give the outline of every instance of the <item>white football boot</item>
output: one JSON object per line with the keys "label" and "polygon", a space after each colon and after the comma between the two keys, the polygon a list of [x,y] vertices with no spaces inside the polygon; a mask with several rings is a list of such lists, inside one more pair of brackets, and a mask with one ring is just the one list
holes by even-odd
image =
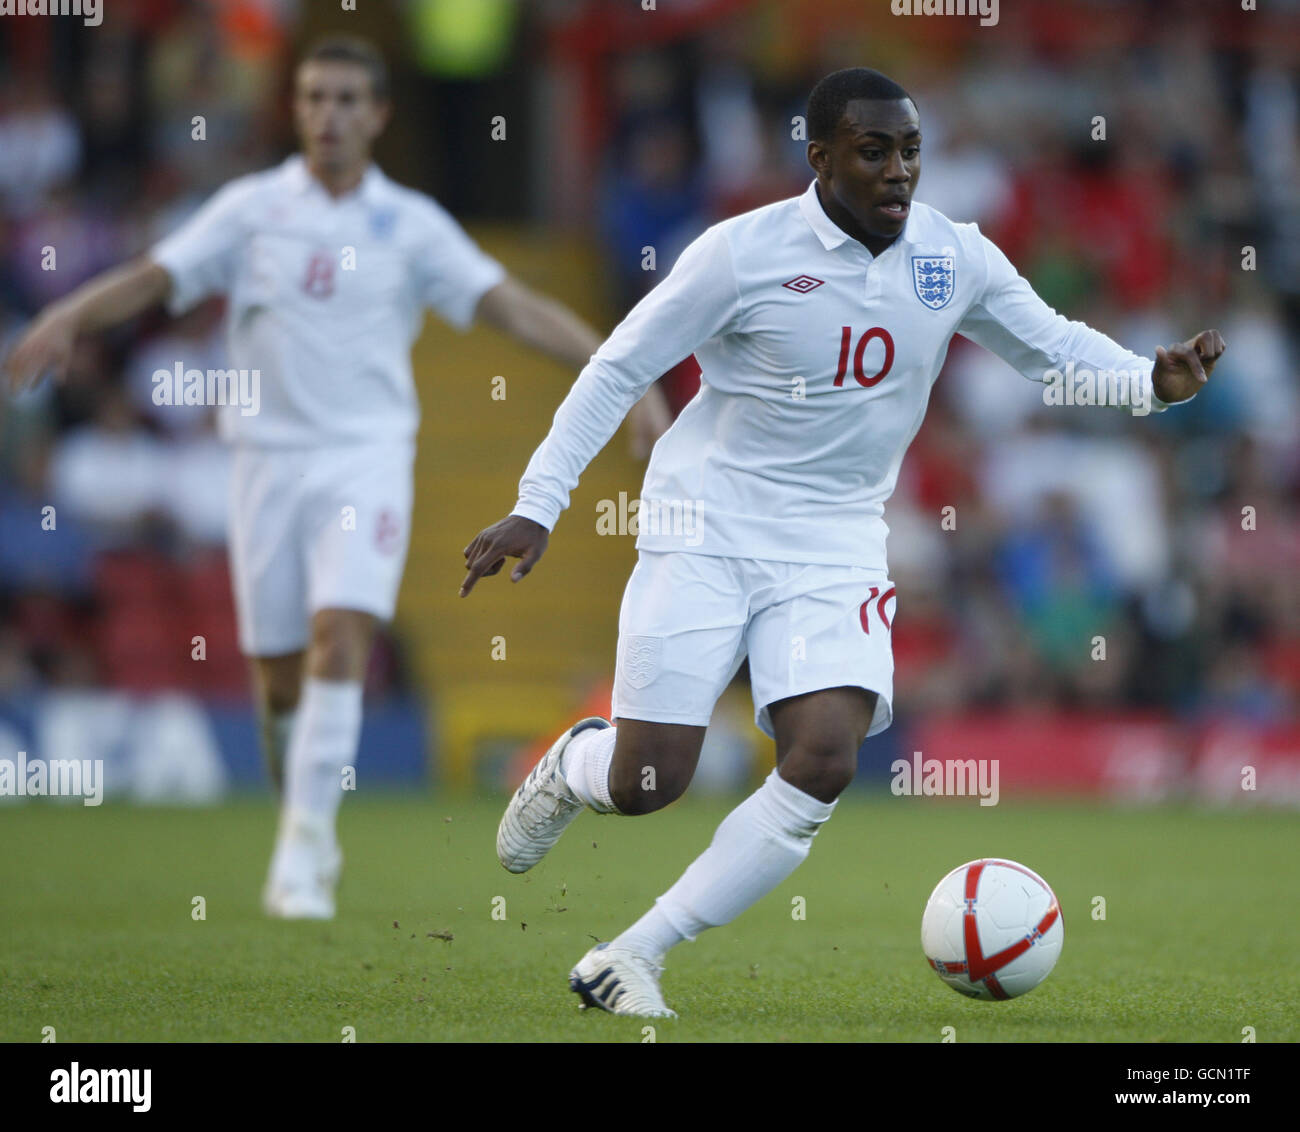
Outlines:
{"label": "white football boot", "polygon": [[629,950],[612,948],[610,943],[601,943],[591,949],[569,973],[570,988],[582,998],[581,1009],[598,1008],[617,1015],[676,1018],[677,1014],[665,1005],[659,985],[659,977],[664,969],[643,956]]}
{"label": "white football boot", "polygon": [[538,762],[512,798],[499,825],[496,844],[498,857],[502,865],[511,873],[523,873],[538,863],[555,844],[567,826],[586,806],[568,787],[560,768],[562,755],[573,737],[590,728],[605,729],[612,726],[609,721],[599,717],[587,717],[564,732]]}
{"label": "white football boot", "polygon": [[263,910],[269,917],[285,919],[332,920],[335,915],[335,890],[341,869],[342,855],[332,833],[285,817],[282,822],[263,896]]}

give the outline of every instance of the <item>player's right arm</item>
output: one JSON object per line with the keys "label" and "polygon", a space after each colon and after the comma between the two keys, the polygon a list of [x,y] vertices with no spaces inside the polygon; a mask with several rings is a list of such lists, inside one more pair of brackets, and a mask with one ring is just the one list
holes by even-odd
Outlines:
{"label": "player's right arm", "polygon": [[50,304],[40,312],[22,336],[6,361],[5,370],[11,390],[17,392],[28,388],[48,372],[56,380],[61,380],[66,373],[77,339],[82,336],[114,327],[131,319],[166,299],[171,289],[171,280],[165,269],[147,257],[143,256],[96,276],[68,295]]}
{"label": "player's right arm", "polygon": [[548,537],[579,478],[652,383],[706,341],[738,326],[742,304],[726,232],[717,226],[706,231],[682,253],[667,278],[639,301],[592,357],[557,410],[549,434],[534,453],[521,480],[518,500],[511,514],[478,534],[464,550],[468,572],[459,593],[466,597],[480,577],[496,574],[508,556],[521,559],[510,575],[515,582],[525,576],[546,549]]}
{"label": "player's right arm", "polygon": [[243,177],[222,188],[181,227],[141,257],[95,277],[41,311],[7,358],[5,370],[11,388],[16,392],[32,385],[48,371],[58,380],[66,372],[77,338],[118,326],[163,301],[174,315],[181,313],[208,296],[228,291],[233,272],[234,258],[244,230],[243,219],[256,184],[253,177]]}

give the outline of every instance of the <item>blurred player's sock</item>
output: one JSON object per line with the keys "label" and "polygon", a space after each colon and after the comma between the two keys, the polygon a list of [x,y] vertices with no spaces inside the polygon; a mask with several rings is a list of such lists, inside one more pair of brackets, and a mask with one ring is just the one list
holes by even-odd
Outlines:
{"label": "blurred player's sock", "polygon": [[696,938],[705,929],[726,924],[784,881],[807,856],[818,828],[831,816],[836,803],[823,803],[784,781],[774,769],[760,788],[722,821],[710,846],[640,920],[610,943],[613,948],[626,948],[656,962],[676,943]]}
{"label": "blurred player's sock", "polygon": [[262,749],[270,777],[277,793],[283,793],[288,750],[297,711],[276,712],[264,708],[260,714]]}
{"label": "blurred player's sock", "polygon": [[289,748],[284,805],[286,809],[312,822],[332,829],[341,798],[343,769],[355,763],[361,729],[363,686],[358,682],[339,682],[308,678],[304,684]]}
{"label": "blurred player's sock", "polygon": [[585,729],[570,740],[561,758],[560,770],[570,790],[584,803],[600,813],[617,813],[610,791],[609,779],[617,732],[617,727]]}
{"label": "blurred player's sock", "polygon": [[263,900],[267,914],[289,918],[331,919],[334,914],[334,891],[341,863],[334,827],[342,792],[343,769],[355,761],[360,736],[363,686],[358,682],[333,682],[307,678],[289,741],[279,828]]}

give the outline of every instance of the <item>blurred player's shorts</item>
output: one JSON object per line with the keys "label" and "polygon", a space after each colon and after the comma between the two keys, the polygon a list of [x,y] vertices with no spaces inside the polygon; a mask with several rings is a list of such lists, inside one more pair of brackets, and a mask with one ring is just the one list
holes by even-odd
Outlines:
{"label": "blurred player's shorts", "polygon": [[311,615],[322,608],[358,609],[388,621],[393,616],[408,546],[413,498],[414,442],[297,449],[236,449],[233,479],[229,543],[241,649],[247,654],[266,656],[298,651],[308,644]]}

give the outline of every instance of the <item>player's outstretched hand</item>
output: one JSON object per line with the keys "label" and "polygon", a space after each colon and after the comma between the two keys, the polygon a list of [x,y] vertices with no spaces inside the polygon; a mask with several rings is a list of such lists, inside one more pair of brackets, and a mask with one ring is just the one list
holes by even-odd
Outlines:
{"label": "player's outstretched hand", "polygon": [[1218,330],[1206,330],[1187,342],[1156,348],[1156,362],[1152,375],[1153,390],[1159,399],[1167,403],[1177,403],[1188,399],[1195,395],[1205,383],[1226,346],[1222,336]]}
{"label": "player's outstretched hand", "polygon": [[5,377],[12,393],[19,393],[35,384],[47,371],[57,380],[62,380],[70,363],[76,339],[76,327],[71,319],[57,314],[47,313],[39,316],[18,341],[4,364]]}
{"label": "player's outstretched hand", "polygon": [[499,572],[507,557],[520,558],[519,564],[512,570],[511,581],[517,582],[527,575],[546,550],[549,539],[549,530],[534,521],[520,516],[510,515],[479,533],[464,550],[468,573],[459,590],[459,596],[464,597],[468,595],[480,577],[492,576]]}

